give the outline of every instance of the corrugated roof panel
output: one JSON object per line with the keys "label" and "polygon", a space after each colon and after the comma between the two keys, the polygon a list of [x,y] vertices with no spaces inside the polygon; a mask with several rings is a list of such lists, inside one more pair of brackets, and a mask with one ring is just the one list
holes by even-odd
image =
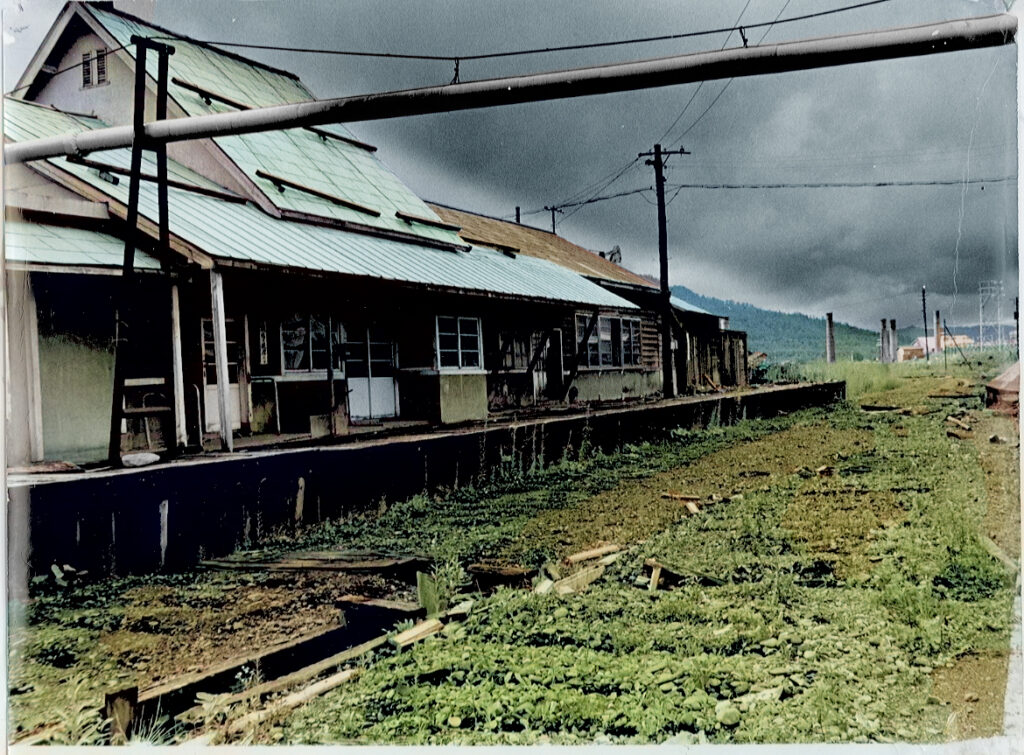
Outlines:
{"label": "corrugated roof panel", "polygon": [[[5,257],[8,262],[54,265],[121,268],[123,258],[124,242],[114,236],[90,230],[13,219],[4,221],[4,245]],[[144,252],[135,251],[135,269],[160,269],[160,262]]]}
{"label": "corrugated roof panel", "polygon": [[549,260],[582,275],[649,287],[654,284],[619,265],[569,241],[555,234],[536,228],[431,203],[432,208],[445,221],[462,227],[462,237],[485,243],[499,244],[515,248],[524,254]]}
{"label": "corrugated roof panel", "polygon": [[[332,139],[325,140],[304,129],[286,130],[215,138],[218,145],[267,195],[277,207],[458,244],[462,242],[454,232],[419,224],[408,224],[395,217],[395,210],[438,221],[438,216],[373,155],[356,146]],[[315,99],[313,94],[298,80],[196,44],[175,37],[175,54],[169,58],[169,74],[249,106],[264,106]],[[380,211],[377,218],[293,189],[278,192],[271,183],[254,175],[258,169]],[[94,8],[90,11],[121,44],[128,44],[131,35],[168,36],[164,33],[111,12]],[[172,83],[169,92],[192,115],[231,111],[232,107],[215,101],[208,105],[194,92]],[[340,123],[324,129],[353,138]]]}
{"label": "corrugated roof panel", "polygon": [[[493,250],[478,248],[470,252],[455,252],[348,232],[343,230],[275,219],[251,204],[233,203],[173,187],[169,188],[169,220],[172,233],[217,258],[442,287],[480,293],[507,295],[621,309],[636,309],[634,305],[573,272],[548,261],[521,255],[513,259]],[[10,124],[13,139],[55,135],[82,124],[69,116],[10,99],[5,110],[5,126]],[[127,203],[129,185],[125,179],[115,185],[100,179],[96,170],[70,163],[63,157],[49,160],[120,203]],[[151,181],[140,184],[140,214],[155,222],[158,217],[157,186]],[[96,153],[96,159],[122,166],[130,165],[130,150],[124,149]],[[144,171],[156,171],[150,154],[144,153]]]}
{"label": "corrugated roof panel", "polygon": [[670,297],[670,302],[673,307],[682,311],[704,314],[712,314],[706,310],[695,305],[690,304],[677,296],[674,295]]}

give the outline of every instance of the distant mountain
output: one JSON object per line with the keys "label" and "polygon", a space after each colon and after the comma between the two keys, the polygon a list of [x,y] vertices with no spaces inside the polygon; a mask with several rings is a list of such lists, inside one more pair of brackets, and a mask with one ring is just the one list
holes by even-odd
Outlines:
{"label": "distant mountain", "polygon": [[[745,331],[748,335],[748,350],[752,352],[765,352],[772,363],[805,362],[825,359],[825,319],[762,309],[749,304],[703,296],[683,286],[672,286],[672,293],[682,299],[717,315],[728,317],[730,329]],[[878,359],[878,333],[840,323],[835,323],[836,359],[858,361]]]}

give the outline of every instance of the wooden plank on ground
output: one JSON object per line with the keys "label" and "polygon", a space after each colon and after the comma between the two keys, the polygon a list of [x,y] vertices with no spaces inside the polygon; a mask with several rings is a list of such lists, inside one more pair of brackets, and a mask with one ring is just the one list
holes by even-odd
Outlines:
{"label": "wooden plank on ground", "polygon": [[400,649],[407,647],[438,632],[445,626],[439,619],[428,619],[421,622],[409,629],[396,635],[390,639],[391,644]]}
{"label": "wooden plank on ground", "polygon": [[699,495],[685,494],[670,490],[662,493],[661,497],[665,499],[672,499],[682,501],[690,501],[697,502],[701,500]]}
{"label": "wooden plank on ground", "polygon": [[605,564],[599,564],[583,569],[572,575],[554,583],[552,590],[561,595],[577,592],[581,592],[602,576],[605,570]]}
{"label": "wooden plank on ground", "polygon": [[684,501],[684,505],[688,512],[693,515],[698,514],[700,510],[695,501]]}
{"label": "wooden plank on ground", "polygon": [[[388,644],[388,635],[383,635],[372,640],[336,654],[284,676],[259,684],[237,693],[217,697],[218,707],[228,707],[249,699],[258,698],[287,689],[314,678],[327,671]],[[202,714],[203,706],[199,705],[189,709],[175,717],[176,720],[191,720]]]}
{"label": "wooden plank on ground", "polygon": [[573,554],[565,558],[566,563],[571,564],[576,564],[584,561],[596,559],[606,555],[620,551],[623,546],[616,544],[608,544]]}
{"label": "wooden plank on ground", "polygon": [[287,641],[273,644],[257,652],[233,657],[200,671],[179,676],[139,691],[135,720],[147,720],[162,715],[175,716],[193,706],[199,692],[216,694],[229,691],[236,681],[236,676],[244,667],[259,668],[264,675],[273,678],[290,673],[320,659],[374,636],[395,623],[403,614],[378,610],[381,615],[372,620],[353,622],[351,626],[336,625]]}
{"label": "wooden plank on ground", "polygon": [[360,669],[348,669],[328,677],[284,698],[263,710],[255,711],[228,723],[227,731],[232,734],[244,732],[249,728],[267,720],[285,713],[314,698],[325,693],[354,678],[359,674]]}
{"label": "wooden plank on ground", "polygon": [[535,593],[540,594],[547,594],[551,592],[554,587],[555,583],[552,579],[546,578],[537,584],[534,590]]}
{"label": "wooden plank on ground", "polygon": [[972,431],[971,430],[971,426],[956,418],[952,416],[947,416],[945,421],[951,423],[968,432]]}

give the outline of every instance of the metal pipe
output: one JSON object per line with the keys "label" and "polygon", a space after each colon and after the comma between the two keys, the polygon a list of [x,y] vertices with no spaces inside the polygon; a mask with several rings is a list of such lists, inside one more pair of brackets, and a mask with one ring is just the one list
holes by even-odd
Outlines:
{"label": "metal pipe", "polygon": [[[151,122],[145,126],[145,138],[156,143],[337,123],[346,123],[585,96],[737,77],[768,74],[1004,45],[1014,42],[1018,20],[1010,13],[783,43],[728,49],[544,73],[257,108],[249,110]],[[132,127],[119,126],[8,145],[3,149],[7,164],[57,156],[125,147],[131,144]]]}

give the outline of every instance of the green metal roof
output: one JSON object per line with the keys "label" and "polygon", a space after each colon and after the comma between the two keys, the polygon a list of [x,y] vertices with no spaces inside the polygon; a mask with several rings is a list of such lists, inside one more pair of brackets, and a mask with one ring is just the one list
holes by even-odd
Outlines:
{"label": "green metal roof", "polygon": [[[257,184],[278,208],[333,218],[457,244],[462,243],[455,232],[400,220],[395,211],[439,221],[438,216],[371,153],[351,144],[320,136],[303,128],[268,132],[215,138],[215,142]],[[173,38],[175,52],[169,59],[170,75],[252,107],[312,100],[316,98],[298,79],[178,37]],[[128,45],[132,36],[167,37],[169,33],[145,25],[114,12],[89,7],[89,11],[121,44]],[[292,188],[279,191],[270,180],[256,176],[257,169],[381,212],[377,218]],[[191,115],[235,111],[231,106],[214,101],[208,105],[198,93],[171,82],[169,94]],[[338,123],[322,129],[352,138],[350,132]],[[125,50],[134,56],[135,48],[130,45]]]}
{"label": "green metal roof", "polygon": [[[271,217],[251,203],[239,204],[172,187],[168,190],[170,232],[216,258],[228,260],[397,281],[484,293],[506,295],[621,309],[636,309],[635,305],[559,265],[523,255],[512,258],[493,250],[477,248],[470,252],[456,252]],[[5,135],[15,141],[58,134],[104,124],[96,119],[75,117],[9,98],[4,107]],[[120,203],[127,204],[128,180],[122,180],[116,185],[100,178],[97,170],[69,162],[63,157],[47,161],[69,172]],[[154,182],[142,182],[140,189],[140,213],[155,222],[158,218],[157,189]],[[90,158],[128,169],[131,151],[122,149],[95,153]],[[156,167],[150,152],[143,157],[143,172],[155,173]],[[168,160],[170,174],[190,176],[191,171]]]}
{"label": "green metal roof", "polygon": [[[91,267],[104,267],[121,268],[125,242],[111,235],[91,230],[16,220],[5,220],[4,225],[4,252],[7,262],[17,262],[31,264]],[[135,269],[160,269],[160,262],[144,252],[135,251]]]}
{"label": "green metal roof", "polygon": [[698,313],[703,314],[712,314],[706,310],[688,302],[673,294],[670,298],[670,302],[673,307],[681,311]]}

